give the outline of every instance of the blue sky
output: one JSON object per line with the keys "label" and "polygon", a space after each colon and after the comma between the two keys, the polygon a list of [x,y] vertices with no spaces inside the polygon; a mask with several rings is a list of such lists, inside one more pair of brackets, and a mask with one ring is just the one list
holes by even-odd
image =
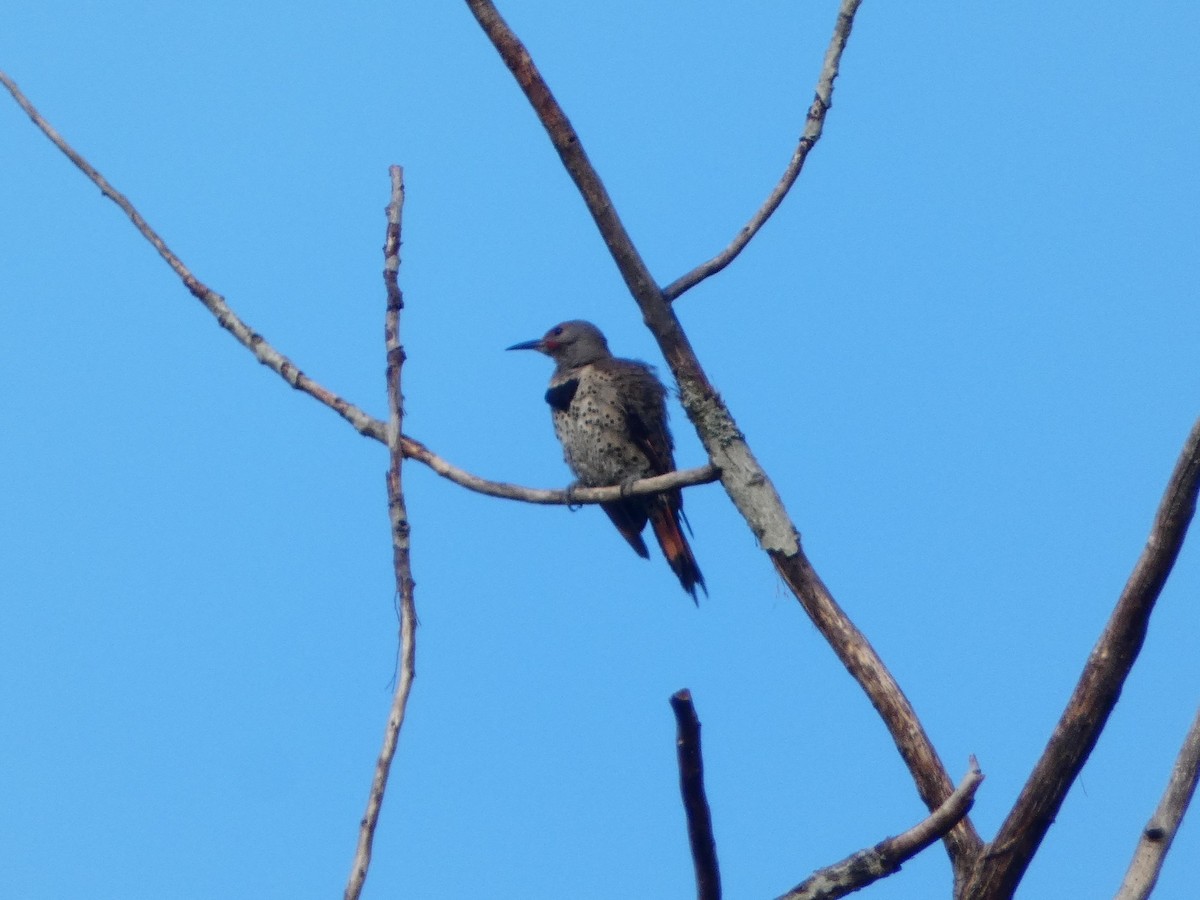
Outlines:
{"label": "blue sky", "polygon": [[[986,838],[995,832],[1040,752],[1142,545],[1165,482],[1198,411],[1200,181],[1197,176],[1200,11],[1192,4],[867,4],[858,15],[825,133],[791,197],[743,256],[678,304],[691,340],[798,524],[815,567],[900,680],[956,779],[974,752],[986,774],[972,817]],[[386,715],[396,640],[381,448],[253,362],[209,317],[114,208],[6,101],[0,110],[0,416],[0,456],[10,477],[0,509],[0,703],[0,895],[17,898],[331,897],[342,890]],[[464,4],[108,4],[15,0],[0,38],[0,67],[246,320],[320,382],[384,416],[381,255],[389,163],[406,166],[404,259],[407,431],[456,463],[487,477],[549,487],[569,482],[541,397],[550,363],[502,350],[567,317],[595,320],[619,354],[662,362],[556,155]],[[677,788],[669,694],[689,686],[703,722],[709,794],[728,897],[775,896],[823,865],[916,823],[924,811],[882,725],[778,580],[718,486],[689,489],[686,503],[711,597],[695,609],[660,558],[638,560],[598,511],[531,507],[469,494],[413,464],[406,471],[419,615],[418,675],[365,896],[690,897],[694,891]],[[613,3],[570,8],[542,1],[501,6],[564,104],[651,269],[664,285],[725,245],[774,184],[797,139],[837,9],[834,3]],[[1145,649],[1105,733],[1024,881],[1021,898],[1111,896],[1200,699],[1196,635],[1200,561],[1193,534],[1157,607]],[[949,896],[949,863],[934,847],[868,894],[874,899]],[[1179,834],[1156,897],[1191,898],[1200,833],[1194,812]],[[680,465],[703,462],[698,442],[676,406]]]}

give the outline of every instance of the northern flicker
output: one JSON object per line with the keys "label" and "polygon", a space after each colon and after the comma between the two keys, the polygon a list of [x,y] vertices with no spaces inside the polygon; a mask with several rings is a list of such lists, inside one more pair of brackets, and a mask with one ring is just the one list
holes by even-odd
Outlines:
{"label": "northern flicker", "polygon": [[[577,320],[554,325],[542,338],[515,344],[507,350],[536,350],[552,358],[556,365],[545,398],[551,409],[555,432],[563,447],[565,460],[584,487],[617,485],[675,470],[673,440],[667,425],[666,389],[645,363],[613,357],[603,334],[589,322]],[[648,496],[631,497],[600,504],[618,530],[639,556],[650,557],[641,534],[648,520],[666,559],[685,590],[697,601],[696,588],[707,589],[683,530],[682,492],[677,489]]]}

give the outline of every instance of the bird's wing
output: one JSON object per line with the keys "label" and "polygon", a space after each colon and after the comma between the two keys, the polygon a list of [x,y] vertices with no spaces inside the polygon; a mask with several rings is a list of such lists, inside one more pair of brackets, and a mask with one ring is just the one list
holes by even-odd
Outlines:
{"label": "bird's wing", "polygon": [[674,471],[673,441],[667,425],[666,390],[647,365],[630,360],[613,360],[620,365],[618,373],[621,383],[622,406],[630,436],[649,461],[654,471],[659,474]]}

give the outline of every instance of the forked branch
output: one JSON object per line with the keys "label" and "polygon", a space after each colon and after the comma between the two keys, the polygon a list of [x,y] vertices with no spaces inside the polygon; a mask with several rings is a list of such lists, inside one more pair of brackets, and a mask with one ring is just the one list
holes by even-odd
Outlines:
{"label": "forked branch", "polygon": [[828,48],[818,80],[813,101],[809,108],[804,129],[794,152],[782,176],[763,204],[722,252],[674,281],[663,289],[664,300],[671,302],[705,279],[719,272],[731,263],[745,248],[780,205],[800,174],[809,152],[821,137],[826,114],[831,107],[834,82],[838,74],[841,57],[851,32],[853,21],[861,0],[845,0],[839,12],[833,38]]}
{"label": "forked branch", "polygon": [[1180,551],[1187,529],[1194,515],[1200,483],[1200,419],[1187,438],[1158,509],[1145,547],[1105,628],[1090,655],[1074,691],[1044,751],[996,837],[981,856],[972,876],[958,896],[979,900],[1011,896],[1057,814],[1069,790],[1099,738],[1144,641],[1150,614]]}

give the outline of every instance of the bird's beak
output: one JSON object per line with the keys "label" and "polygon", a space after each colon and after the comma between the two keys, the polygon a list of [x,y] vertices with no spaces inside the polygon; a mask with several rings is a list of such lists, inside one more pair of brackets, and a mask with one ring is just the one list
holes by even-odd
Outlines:
{"label": "bird's beak", "polygon": [[544,352],[545,346],[542,339],[535,339],[515,344],[506,348],[507,351],[516,350],[535,350]]}

